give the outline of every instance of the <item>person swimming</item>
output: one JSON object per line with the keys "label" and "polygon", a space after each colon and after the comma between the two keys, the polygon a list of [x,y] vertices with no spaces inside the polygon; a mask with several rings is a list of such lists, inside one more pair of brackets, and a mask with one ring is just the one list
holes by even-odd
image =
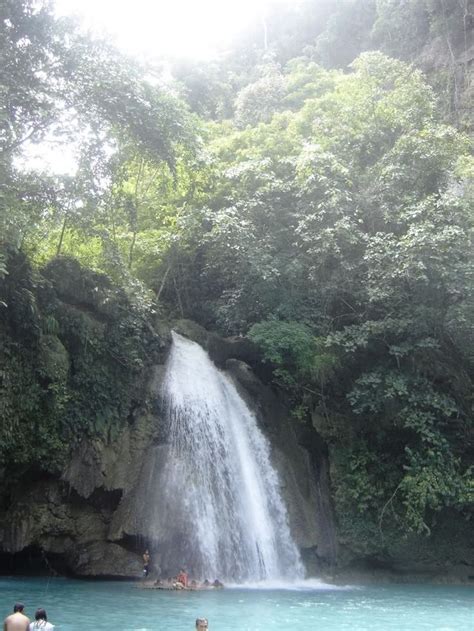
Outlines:
{"label": "person swimming", "polygon": [[29,631],[54,631],[54,625],[47,621],[47,614],[45,608],[37,608],[35,615],[35,621],[30,623],[29,627]]}
{"label": "person swimming", "polygon": [[24,607],[23,603],[18,602],[14,604],[13,613],[5,618],[3,627],[4,631],[28,631],[30,622],[28,618],[24,613]]}
{"label": "person swimming", "polygon": [[207,631],[208,629],[208,620],[205,618],[197,618],[196,621],[196,631]]}

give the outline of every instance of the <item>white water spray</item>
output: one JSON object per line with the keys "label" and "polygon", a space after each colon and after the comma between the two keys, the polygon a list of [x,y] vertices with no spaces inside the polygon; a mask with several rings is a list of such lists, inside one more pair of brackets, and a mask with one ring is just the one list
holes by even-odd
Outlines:
{"label": "white water spray", "polygon": [[218,369],[199,345],[173,333],[173,344],[166,370],[163,396],[169,427],[169,447],[167,460],[161,473],[160,482],[165,508],[160,518],[164,530],[175,534],[173,554],[181,553],[181,561],[195,576],[211,578],[217,577],[234,582],[272,580],[295,580],[303,578],[304,572],[297,548],[291,537],[286,510],[280,494],[278,476],[270,461],[270,446],[258,427],[255,417],[239,394],[231,379]]}

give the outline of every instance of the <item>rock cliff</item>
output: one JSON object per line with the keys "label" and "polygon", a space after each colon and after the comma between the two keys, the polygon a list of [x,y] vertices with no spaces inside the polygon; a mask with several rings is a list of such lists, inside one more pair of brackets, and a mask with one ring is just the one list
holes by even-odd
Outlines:
{"label": "rock cliff", "polygon": [[[143,548],[152,550],[152,572],[160,573],[160,542],[163,536],[155,526],[160,511],[167,510],[163,502],[152,500],[156,495],[153,485],[167,453],[160,392],[170,340],[170,326],[160,323],[153,327],[131,318],[125,297],[113,295],[113,289],[99,277],[85,277],[76,264],[56,262],[49,270],[30,315],[36,322],[26,321],[23,302],[14,303],[16,293],[31,302],[35,299],[31,281],[15,278],[15,269],[11,270],[13,319],[2,323],[3,357],[19,357],[20,339],[25,349],[25,382],[37,377],[39,386],[30,394],[24,390],[22,407],[17,385],[3,409],[8,411],[15,404],[31,434],[20,435],[9,451],[12,455],[0,473],[0,568],[5,573],[55,572],[77,576],[127,578],[141,576]],[[262,363],[257,347],[242,337],[223,339],[188,320],[172,323],[178,332],[200,343],[218,366],[230,375],[254,412],[272,447],[273,464],[278,471],[293,536],[300,549],[309,575],[321,575],[338,580],[446,580],[469,581],[474,573],[474,552],[467,522],[452,520],[448,511],[440,515],[436,530],[428,537],[413,534],[402,539],[368,542],[364,531],[357,541],[345,539],[341,515],[334,515],[332,504],[338,457],[334,452],[333,433],[338,431],[337,418],[326,419],[314,412],[311,425],[291,418],[291,405],[270,386],[271,368]],[[65,458],[58,456],[54,422],[63,427],[66,416],[72,442]],[[100,389],[86,389],[92,369]],[[45,436],[38,432],[45,417],[51,420]],[[129,340],[133,337],[149,344],[146,349]],[[122,313],[129,317],[125,328]],[[3,429],[11,422],[6,416]]]}
{"label": "rock cliff", "polygon": [[[139,577],[141,572],[141,554],[145,546],[158,551],[153,557],[153,572],[160,572],[160,534],[153,526],[156,515],[164,506],[149,500],[157,495],[150,486],[158,476],[160,464],[164,462],[167,448],[163,428],[160,391],[165,365],[161,363],[153,366],[148,375],[143,404],[127,416],[127,422],[114,439],[84,439],[73,451],[60,476],[41,477],[37,480],[23,481],[0,518],[0,556],[9,568],[22,563],[27,556],[33,560],[32,565],[38,569],[45,566],[74,575],[104,577]],[[217,357],[220,365],[225,366],[250,404],[255,409],[262,428],[272,443],[274,465],[278,469],[293,535],[311,571],[330,566],[335,560],[335,541],[330,506],[326,459],[320,455],[315,459],[315,449],[290,419],[285,403],[278,398],[269,386],[263,384],[243,359],[256,362],[256,351],[247,340],[222,340],[191,323],[180,322],[175,327],[198,340]]]}

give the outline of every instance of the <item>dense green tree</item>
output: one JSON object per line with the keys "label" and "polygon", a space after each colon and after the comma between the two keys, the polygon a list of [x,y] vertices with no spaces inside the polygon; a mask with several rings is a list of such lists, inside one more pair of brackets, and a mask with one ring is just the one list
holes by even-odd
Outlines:
{"label": "dense green tree", "polygon": [[[291,63],[283,77],[283,93],[272,119],[238,130],[227,124],[214,127],[213,156],[220,169],[213,177],[205,206],[191,212],[205,220],[201,236],[184,228],[178,248],[191,294],[183,312],[232,333],[249,331],[274,369],[275,380],[292,394],[298,417],[311,413],[320,432],[327,438],[336,465],[334,476],[338,514],[347,516],[342,526],[348,538],[359,536],[350,524],[360,514],[377,535],[374,546],[385,530],[428,531],[439,511],[448,506],[464,511],[469,503],[468,479],[472,446],[465,440],[468,424],[472,337],[456,343],[450,331],[464,327],[472,307],[470,185],[470,141],[440,120],[434,93],[415,69],[375,52],[357,58],[349,74],[322,71],[315,67],[306,73],[308,90],[301,76],[301,63]],[[397,514],[397,521],[386,522],[387,509]],[[375,484],[373,476],[382,476],[384,482]],[[286,101],[292,104],[292,112],[284,109]]]}
{"label": "dense green tree", "polygon": [[[75,233],[104,241],[110,231],[110,189],[116,170],[125,159],[121,155],[137,156],[151,164],[165,164],[173,173],[179,147],[185,144],[189,153],[195,145],[194,127],[183,103],[164,90],[152,85],[143,77],[144,71],[134,62],[125,58],[103,41],[94,41],[83,35],[68,21],[55,19],[48,4],[29,1],[13,2],[5,0],[0,17],[1,39],[0,113],[1,173],[0,226],[4,243],[19,245],[25,240],[46,251],[60,253]],[[46,139],[56,143],[56,152],[67,143],[76,145],[80,157],[76,178],[40,177],[18,168],[15,159],[29,143],[36,143]],[[49,233],[43,243],[40,236]]]}
{"label": "dense green tree", "polygon": [[[465,50],[472,9],[464,0],[304,2],[280,13],[269,11],[261,24],[220,63],[175,65],[176,90],[202,119],[190,114],[183,100],[143,79],[144,70],[105,44],[83,36],[68,22],[55,20],[45,3],[7,0],[2,4],[0,54],[0,225],[3,251],[0,255],[1,414],[0,464],[39,467],[49,444],[58,448],[50,469],[58,472],[67,449],[83,436],[106,436],[120,427],[133,402],[134,381],[157,355],[159,343],[149,324],[157,305],[167,317],[185,316],[226,334],[248,334],[260,347],[276,386],[287,391],[296,419],[314,427],[328,448],[339,533],[349,545],[374,553],[411,532],[429,533],[445,510],[458,519],[469,516],[473,457],[471,405],[473,363],[472,204],[474,167],[471,138],[446,122],[454,119],[469,81],[468,63],[456,61]],[[53,177],[20,168],[18,158],[28,144],[46,139],[75,141],[80,159],[75,176]],[[442,42],[449,55],[444,78],[433,70],[429,81],[448,95],[449,109],[416,67],[378,52],[357,53],[376,45],[402,59],[417,62],[435,42]]]}

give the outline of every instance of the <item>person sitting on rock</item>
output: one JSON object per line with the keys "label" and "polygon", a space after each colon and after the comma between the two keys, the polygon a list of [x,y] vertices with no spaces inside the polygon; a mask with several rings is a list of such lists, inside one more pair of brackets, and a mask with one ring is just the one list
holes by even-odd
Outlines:
{"label": "person sitting on rock", "polygon": [[184,588],[187,588],[188,586],[188,576],[185,570],[182,568],[179,573],[176,580],[182,584]]}
{"label": "person sitting on rock", "polygon": [[172,585],[173,589],[177,589],[180,590],[184,588],[184,587],[183,583],[179,580],[179,575],[177,576],[172,578]]}
{"label": "person sitting on rock", "polygon": [[223,588],[224,586],[222,582],[221,582],[217,579],[216,578],[212,585],[215,588]]}

